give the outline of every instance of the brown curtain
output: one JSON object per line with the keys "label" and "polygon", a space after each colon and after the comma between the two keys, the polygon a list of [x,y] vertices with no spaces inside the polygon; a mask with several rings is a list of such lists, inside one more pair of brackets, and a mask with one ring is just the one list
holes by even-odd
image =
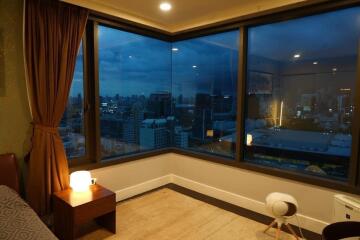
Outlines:
{"label": "brown curtain", "polygon": [[51,213],[51,193],[69,188],[69,173],[67,160],[63,144],[57,129],[65,110],[74,72],[77,53],[85,27],[88,15],[88,10],[55,0],[26,0],[25,11],[25,33],[24,40],[28,87],[34,129],[32,139],[32,147],[30,153],[28,165],[28,176],[26,190],[27,199],[32,208],[41,216]]}

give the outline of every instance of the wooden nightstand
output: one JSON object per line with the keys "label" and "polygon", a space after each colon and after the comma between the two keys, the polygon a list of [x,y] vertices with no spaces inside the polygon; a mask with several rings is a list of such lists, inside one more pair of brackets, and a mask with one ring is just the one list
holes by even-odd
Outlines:
{"label": "wooden nightstand", "polygon": [[90,186],[90,190],[86,192],[75,192],[70,189],[54,193],[54,228],[56,236],[61,239],[66,240],[75,239],[78,233],[78,227],[85,223],[89,222],[90,220],[95,219],[98,224],[104,227],[113,233],[116,233],[116,204],[115,193],[97,184]]}

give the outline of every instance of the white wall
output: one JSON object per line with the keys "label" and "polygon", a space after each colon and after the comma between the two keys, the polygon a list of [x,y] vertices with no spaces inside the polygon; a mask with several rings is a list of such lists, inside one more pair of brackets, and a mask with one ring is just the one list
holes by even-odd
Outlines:
{"label": "white wall", "polygon": [[285,192],[293,195],[298,201],[301,209],[299,209],[301,225],[310,230],[320,233],[322,229],[327,223],[331,222],[333,206],[333,195],[339,192],[328,189],[303,183],[259,173],[232,167],[174,153],[170,153],[157,156],[99,169],[92,171],[93,176],[98,178],[99,183],[117,192],[118,200],[126,198],[171,182],[191,189],[249,209],[266,215],[264,200],[267,194],[274,191]]}
{"label": "white wall", "polygon": [[224,190],[263,202],[267,194],[275,191],[288,193],[294,196],[298,201],[301,207],[300,211],[304,214],[327,222],[331,221],[331,217],[334,191],[316,186],[310,185],[272,176],[219,164],[185,156],[174,154],[172,157],[174,174]]}
{"label": "white wall", "polygon": [[118,191],[127,188],[155,179],[162,177],[169,174],[172,170],[172,168],[169,154],[164,154],[153,157],[151,157],[138,160],[97,169],[91,171],[92,177],[97,178],[97,183],[105,186],[113,191]]}

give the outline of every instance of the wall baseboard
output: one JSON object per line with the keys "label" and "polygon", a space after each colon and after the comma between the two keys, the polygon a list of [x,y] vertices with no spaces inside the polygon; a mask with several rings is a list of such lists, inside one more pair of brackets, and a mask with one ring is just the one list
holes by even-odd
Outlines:
{"label": "wall baseboard", "polygon": [[172,179],[173,175],[169,174],[158,178],[152,179],[148,181],[132,186],[119,190],[116,191],[116,200],[117,202],[128,199],[130,198],[141,194],[166,185],[170,183],[172,183]]}
{"label": "wall baseboard", "polygon": [[[222,201],[259,214],[265,216],[270,217],[265,208],[265,203],[243,196],[217,188],[173,174],[168,174],[168,175],[147,181],[133,186],[116,191],[116,200],[121,201],[166,185],[173,184]],[[320,234],[322,230],[328,223],[302,214],[298,214],[298,217],[301,227],[310,231]],[[290,224],[298,225],[297,218],[290,219]]]}
{"label": "wall baseboard", "polygon": [[[223,201],[258,213],[267,216],[271,217],[267,212],[265,207],[265,203],[230,192],[217,188],[182,177],[176,175],[172,175],[173,183],[180,186],[203,194]],[[321,233],[323,229],[329,223],[301,214],[297,214],[301,227],[309,230],[316,233]],[[289,222],[294,225],[298,225],[296,218],[292,218]]]}

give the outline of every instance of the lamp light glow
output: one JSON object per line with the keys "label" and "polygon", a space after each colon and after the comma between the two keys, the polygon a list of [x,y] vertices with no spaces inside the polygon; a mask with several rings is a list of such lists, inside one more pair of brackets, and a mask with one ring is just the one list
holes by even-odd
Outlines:
{"label": "lamp light glow", "polygon": [[294,58],[300,58],[301,56],[301,54],[294,54]]}
{"label": "lamp light glow", "polygon": [[91,175],[89,171],[77,171],[70,174],[70,187],[76,192],[84,192],[89,190],[89,186],[91,185]]}
{"label": "lamp light glow", "polygon": [[280,119],[279,126],[281,127],[282,126],[283,116],[283,111],[284,103],[285,102],[281,101],[280,114]]}
{"label": "lamp light glow", "polygon": [[214,130],[210,129],[211,130],[207,130],[206,133],[207,137],[213,137],[214,135]]}
{"label": "lamp light glow", "polygon": [[316,61],[314,61],[313,64],[316,65],[319,63]]}
{"label": "lamp light glow", "polygon": [[159,6],[162,11],[167,11],[171,10],[172,6],[171,4],[167,2],[164,2],[159,5],[161,6]]}
{"label": "lamp light glow", "polygon": [[246,141],[247,146],[251,146],[253,141],[253,136],[251,134],[247,134]]}

